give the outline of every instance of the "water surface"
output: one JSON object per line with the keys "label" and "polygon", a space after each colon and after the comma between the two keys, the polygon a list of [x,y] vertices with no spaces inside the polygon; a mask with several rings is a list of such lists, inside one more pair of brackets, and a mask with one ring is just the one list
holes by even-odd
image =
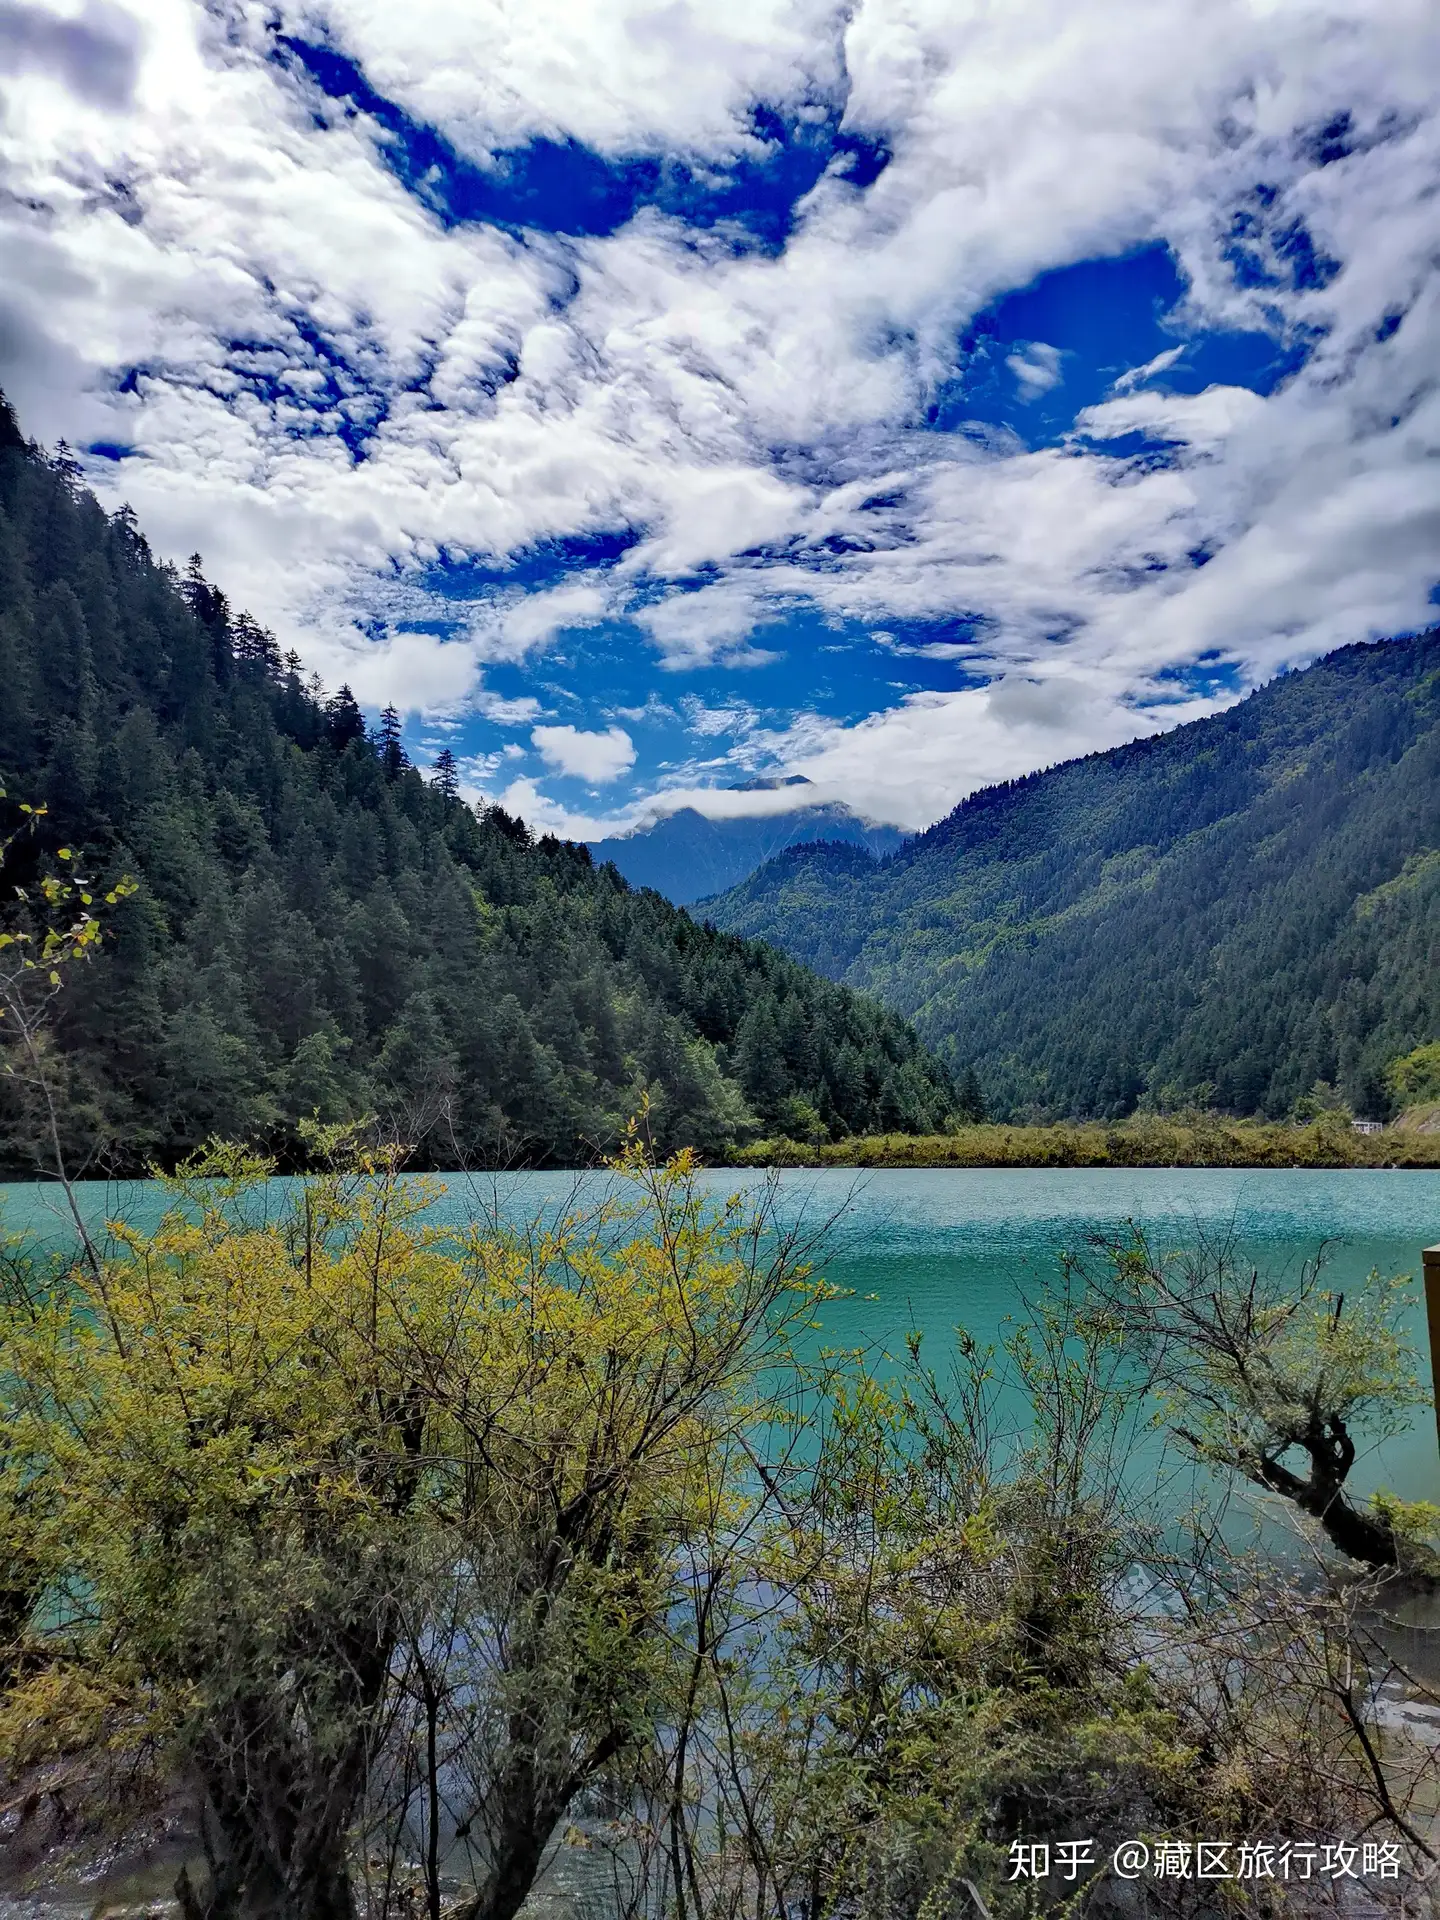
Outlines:
{"label": "water surface", "polygon": [[[1270,1270],[1293,1271],[1325,1250],[1330,1284],[1353,1292],[1372,1269],[1419,1274],[1423,1247],[1440,1243],[1440,1171],[1377,1171],[1165,1169],[790,1170],[779,1176],[784,1211],[816,1223],[833,1219],[821,1270],[850,1293],[824,1307],[818,1339],[834,1345],[898,1350],[907,1328],[919,1328],[937,1361],[960,1323],[984,1343],[996,1339],[1024,1301],[1054,1282],[1063,1252],[1086,1253],[1093,1235],[1123,1232],[1132,1221],[1161,1249],[1232,1239],[1238,1251]],[[564,1205],[596,1177],[553,1172],[474,1177],[451,1174],[436,1216],[455,1219],[495,1203],[516,1220]],[[1433,1417],[1421,1408],[1407,1434],[1367,1450],[1356,1470],[1360,1485],[1387,1485],[1407,1498],[1440,1499],[1440,1470]],[[153,1182],[85,1184],[78,1190],[86,1218],[95,1222],[120,1215],[143,1227],[157,1220],[164,1198]],[[52,1240],[69,1233],[61,1197],[53,1187],[0,1186],[6,1226]],[[711,1171],[702,1177],[719,1194],[760,1184],[758,1173]],[[1429,1352],[1418,1287],[1410,1331],[1423,1356]],[[291,1183],[275,1181],[277,1202]]]}

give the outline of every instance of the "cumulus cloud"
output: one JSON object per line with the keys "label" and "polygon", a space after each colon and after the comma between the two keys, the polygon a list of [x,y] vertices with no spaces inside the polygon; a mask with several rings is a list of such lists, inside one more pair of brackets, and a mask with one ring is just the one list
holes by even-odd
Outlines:
{"label": "cumulus cloud", "polygon": [[909,695],[902,703],[849,727],[805,715],[788,732],[767,742],[794,768],[871,820],[917,831],[935,819],[934,794],[961,796],[983,786],[1182,722],[1206,710],[1201,702],[1171,706],[1162,716],[1128,709],[1107,689],[1072,676],[1042,680],[1006,675],[986,688]]}
{"label": "cumulus cloud", "polygon": [[632,738],[622,727],[612,726],[603,731],[585,731],[570,725],[536,727],[531,734],[532,744],[548,766],[563,774],[580,779],[592,787],[612,783],[633,766],[636,756]]}
{"label": "cumulus cloud", "polygon": [[1214,385],[1195,395],[1132,391],[1092,407],[1082,409],[1076,420],[1077,432],[1100,440],[1120,438],[1136,432],[1198,448],[1213,448],[1242,428],[1254,425],[1267,411],[1267,402],[1248,388]]}
{"label": "cumulus cloud", "polygon": [[1034,400],[1060,384],[1063,378],[1061,350],[1045,342],[1031,341],[1006,358],[1006,365],[1016,380],[1024,400]]}
{"label": "cumulus cloud", "polygon": [[533,778],[521,775],[496,791],[490,783],[484,783],[481,797],[494,800],[509,812],[520,817],[535,831],[554,834],[564,839],[583,841],[604,838],[614,829],[611,816],[585,813],[556,800],[541,789]]}
{"label": "cumulus cloud", "polygon": [[124,9],[101,0],[89,0],[79,16],[66,17],[20,0],[0,0],[0,57],[10,72],[38,73],[56,78],[85,104],[113,110],[129,104],[135,83],[142,34],[138,21]]}
{"label": "cumulus cloud", "polygon": [[656,9],[652,0],[607,0],[607,5],[577,8],[571,0],[532,0],[521,10],[497,0],[430,0],[418,13],[378,0],[345,0],[339,5],[286,9],[289,21],[311,29],[317,20],[364,63],[377,85],[479,157],[538,138],[575,139],[604,153],[695,153],[717,162],[760,141],[746,125],[752,101],[803,102],[840,84],[832,4],[788,0],[747,0],[736,6],[679,5]]}
{"label": "cumulus cloud", "polygon": [[350,656],[337,657],[335,664],[347,668],[351,689],[359,700],[373,706],[392,704],[402,713],[435,714],[466,705],[477,690],[481,666],[473,649],[419,632],[398,632],[381,641],[358,645]]}
{"label": "cumulus cloud", "polygon": [[664,667],[676,672],[719,663],[731,666],[763,665],[774,659],[774,652],[753,643],[756,629],[779,618],[782,610],[762,582],[742,578],[675,594],[638,610],[638,622],[655,641]]}
{"label": "cumulus cloud", "polygon": [[503,696],[490,689],[481,688],[471,701],[475,711],[494,724],[505,727],[529,725],[545,711],[540,701],[533,696]]}
{"label": "cumulus cloud", "polygon": [[527,593],[518,591],[503,598],[479,602],[470,609],[470,632],[478,650],[487,660],[517,662],[546,649],[562,633],[595,626],[614,610],[614,595],[603,582],[578,578],[551,589]]}
{"label": "cumulus cloud", "polygon": [[[1334,645],[1426,622],[1440,536],[1440,407],[1433,376],[1440,312],[1433,215],[1440,170],[1440,49],[1428,0],[1081,0],[962,0],[745,0],[739,5],[476,0],[231,0],[225,9],[146,0],[144,41],[102,0],[73,12],[0,0],[0,47],[29,69],[0,122],[0,374],[31,431],[109,450],[91,469],[113,504],[128,497],[163,552],[203,552],[210,572],[325,674],[369,700],[532,727],[541,703],[484,687],[483,671],[618,634],[675,676],[774,663],[792,652],[797,609],[848,632],[949,618],[976,638],[903,643],[937,667],[948,653],[992,684],[905,697],[854,725],[805,712],[772,730],[777,758],[906,825],[923,824],[977,783],[1181,718],[1174,691],[1196,661],[1230,668],[1222,698]],[[1184,342],[1117,376],[1063,444],[1028,446],[1005,429],[933,424],[965,328],[991,301],[1053,267],[1163,239],[1189,286],[1177,329],[1260,328],[1309,357],[1276,391],[1168,392]],[[767,157],[761,102],[802,129],[828,116],[891,158],[867,186],[837,163],[814,184],[780,246],[642,206],[612,231],[580,238],[438,215],[441,199],[398,178],[392,133],[277,60],[276,26],[358,59],[372,86],[483,169],[535,139],[708,178]],[[534,726],[533,746],[553,768],[613,784],[637,764],[628,733]],[[1037,401],[1072,377],[1058,347],[1033,339],[1008,354],[1019,397]],[[1296,272],[1300,236],[1326,271]],[[1131,434],[1167,450],[1133,458]]]}

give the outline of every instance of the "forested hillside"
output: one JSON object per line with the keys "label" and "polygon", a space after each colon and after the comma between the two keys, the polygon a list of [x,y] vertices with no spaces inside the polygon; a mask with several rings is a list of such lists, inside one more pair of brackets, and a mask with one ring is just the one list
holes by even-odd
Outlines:
{"label": "forested hillside", "polygon": [[[27,445],[0,399],[0,775],[12,824],[20,801],[48,808],[4,894],[68,842],[102,882],[130,872],[139,890],[113,910],[100,956],[75,971],[55,1015],[56,1077],[69,1147],[92,1167],[131,1168],[180,1155],[212,1133],[258,1138],[287,1151],[301,1118],[379,1114],[437,1161],[571,1163],[610,1143],[644,1088],[661,1145],[688,1142],[713,1155],[763,1129],[823,1135],[944,1123],[948,1081],[901,1020],[768,948],[701,927],[653,893],[632,891],[616,871],[494,809],[478,814],[455,796],[453,774],[428,783],[405,761],[393,715],[374,738],[346,689],[328,696],[193,568],[185,579],[155,559],[129,511],[107,517],[68,463]],[[0,1160],[11,1170],[30,1165],[38,1148],[35,1115],[15,1078],[0,1082]]]}
{"label": "forested hillside", "polygon": [[1272,683],[1222,715],[976,794],[892,858],[878,864],[854,848],[804,848],[780,857],[705,911],[723,928],[772,939],[830,976],[873,991],[907,1014],[956,1071],[974,1066],[992,1115],[1017,1118],[1118,1117],[1139,1107],[1207,1106],[1282,1117],[1325,1081],[1362,1113],[1383,1117],[1398,1097],[1392,1062],[1440,1036],[1440,631],[1347,650]]}

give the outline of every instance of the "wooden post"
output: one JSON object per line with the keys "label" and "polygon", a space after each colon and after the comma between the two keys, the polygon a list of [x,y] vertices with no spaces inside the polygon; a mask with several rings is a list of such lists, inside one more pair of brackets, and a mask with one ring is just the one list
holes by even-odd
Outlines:
{"label": "wooden post", "polygon": [[1431,1357],[1432,1381],[1435,1389],[1437,1434],[1440,1438],[1440,1246],[1426,1248],[1423,1254],[1424,1278]]}

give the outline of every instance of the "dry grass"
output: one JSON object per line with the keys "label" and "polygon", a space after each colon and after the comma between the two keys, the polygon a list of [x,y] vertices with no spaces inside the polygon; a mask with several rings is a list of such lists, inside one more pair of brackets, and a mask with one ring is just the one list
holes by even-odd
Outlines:
{"label": "dry grass", "polygon": [[1440,1168],[1440,1106],[1415,1109],[1377,1134],[1360,1134],[1341,1118],[1327,1117],[1301,1126],[1200,1113],[1177,1116],[1139,1115],[1120,1122],[1064,1122],[1051,1125],[964,1125],[947,1134],[930,1136],[887,1134],[816,1144],[780,1138],[758,1141],[730,1155],[731,1164],[824,1167],[1123,1167],[1168,1166],[1281,1168]]}

